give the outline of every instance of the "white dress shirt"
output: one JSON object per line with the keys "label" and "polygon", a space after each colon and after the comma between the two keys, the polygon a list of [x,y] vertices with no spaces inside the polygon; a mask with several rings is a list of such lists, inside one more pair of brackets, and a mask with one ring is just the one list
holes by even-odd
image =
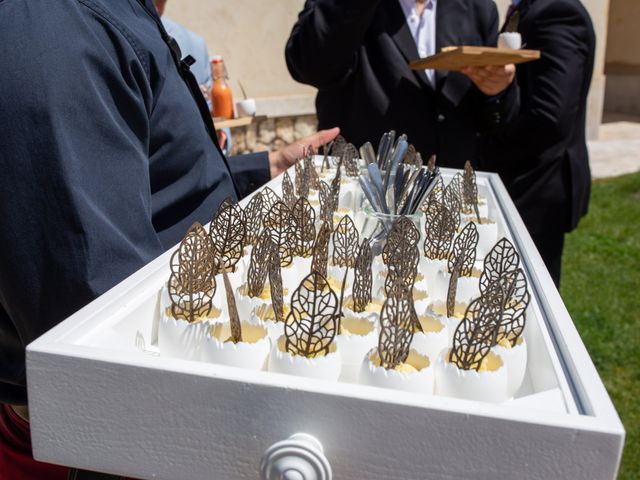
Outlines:
{"label": "white dress shirt", "polygon": [[[416,12],[416,0],[398,0],[405,15],[406,20],[417,48],[420,58],[426,57],[436,53],[436,0],[427,0],[421,15]],[[430,84],[435,85],[435,72],[431,68],[425,71]]]}

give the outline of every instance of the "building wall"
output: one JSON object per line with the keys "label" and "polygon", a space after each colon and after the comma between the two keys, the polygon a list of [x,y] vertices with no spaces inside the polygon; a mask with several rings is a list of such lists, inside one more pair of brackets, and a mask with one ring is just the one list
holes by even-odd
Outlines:
{"label": "building wall", "polygon": [[[255,0],[168,0],[166,15],[203,36],[207,42],[211,54],[221,54],[225,59],[234,93],[238,98],[240,91],[237,82],[241,81],[248,96],[257,98],[257,113],[275,117],[284,117],[314,114],[314,89],[297,83],[290,78],[284,59],[284,46],[300,9],[304,5],[304,0],[272,0],[267,2]],[[605,81],[604,64],[609,0],[582,0],[592,17],[598,38],[598,49],[593,81],[589,101],[588,133],[590,138],[595,138],[601,120]],[[497,0],[499,9],[503,17],[510,0]],[[640,5],[640,0],[614,0],[636,5]]]}
{"label": "building wall", "polygon": [[608,79],[605,97],[605,110],[610,112],[640,115],[640,48],[640,30],[637,25],[640,18],[640,0],[611,0],[606,55],[605,71]]}

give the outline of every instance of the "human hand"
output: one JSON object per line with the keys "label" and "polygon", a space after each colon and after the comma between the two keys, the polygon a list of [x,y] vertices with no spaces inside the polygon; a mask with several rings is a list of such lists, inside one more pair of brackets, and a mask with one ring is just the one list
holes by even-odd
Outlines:
{"label": "human hand", "polygon": [[271,177],[273,178],[282,173],[296,162],[297,159],[303,158],[306,151],[309,146],[317,149],[321,146],[333,140],[340,132],[339,127],[335,127],[327,130],[322,130],[310,136],[297,140],[296,143],[291,144],[279,150],[269,153],[269,160]]}
{"label": "human hand", "polygon": [[461,72],[467,75],[478,88],[481,91],[486,95],[493,96],[497,95],[504,91],[512,82],[515,76],[516,68],[514,64],[503,66],[467,67]]}

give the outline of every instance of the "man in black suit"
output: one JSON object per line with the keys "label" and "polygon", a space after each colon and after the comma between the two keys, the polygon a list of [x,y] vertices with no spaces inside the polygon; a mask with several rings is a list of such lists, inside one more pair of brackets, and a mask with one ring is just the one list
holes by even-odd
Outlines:
{"label": "man in black suit", "polygon": [[496,45],[498,33],[498,14],[493,0],[307,0],[291,33],[285,52],[288,68],[295,80],[318,87],[316,107],[320,127],[338,125],[346,139],[358,146],[367,141],[374,143],[384,132],[392,129],[405,134],[425,159],[436,153],[440,165],[461,168],[466,160],[476,160],[480,133],[498,128],[508,119],[517,94],[517,88],[509,88],[515,70],[513,66],[489,68],[477,73],[475,86],[468,76],[458,72],[411,71],[408,64],[419,57],[434,53],[447,46],[466,45]]}
{"label": "man in black suit", "polygon": [[587,211],[590,188],[590,174],[585,134],[586,101],[594,63],[595,36],[590,17],[579,0],[521,0],[516,6],[512,17],[506,23],[516,25],[526,48],[540,49],[541,60],[518,66],[517,79],[519,90],[519,112],[513,121],[498,134],[489,138],[481,168],[499,172],[521,215],[554,281],[559,285],[564,233],[575,228],[579,220]]}

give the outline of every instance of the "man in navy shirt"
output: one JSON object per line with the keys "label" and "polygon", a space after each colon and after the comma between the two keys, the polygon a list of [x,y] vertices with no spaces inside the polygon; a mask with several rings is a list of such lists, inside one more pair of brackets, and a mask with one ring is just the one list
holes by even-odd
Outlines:
{"label": "man in navy shirt", "polygon": [[287,168],[301,152],[301,144],[318,146],[337,136],[338,129],[319,133],[281,151],[227,158],[220,152],[210,115],[197,83],[171,37],[166,32],[150,0],[6,0],[0,3],[0,39],[2,46],[0,73],[0,256],[0,402],[26,405],[24,346],[178,242],[194,221],[206,223],[225,197],[241,198]]}

